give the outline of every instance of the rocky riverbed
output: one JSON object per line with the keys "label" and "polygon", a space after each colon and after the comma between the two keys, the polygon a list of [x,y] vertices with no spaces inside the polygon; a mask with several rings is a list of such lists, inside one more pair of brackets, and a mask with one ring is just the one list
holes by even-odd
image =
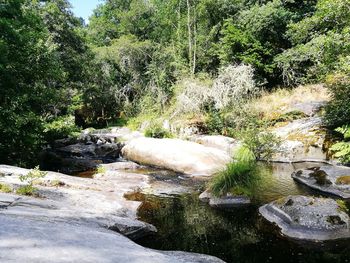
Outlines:
{"label": "rocky riverbed", "polygon": [[[58,173],[50,172],[36,184],[38,191],[38,197],[25,197],[12,194],[0,194],[0,222],[7,227],[0,228],[0,258],[2,262],[14,261],[19,262],[223,262],[218,259],[210,256],[180,252],[162,252],[144,248],[134,243],[128,238],[137,239],[150,233],[157,231],[155,227],[136,219],[136,212],[141,202],[125,200],[124,194],[137,189],[149,187],[149,178],[145,175],[106,169],[105,173],[93,179],[74,177]],[[30,170],[1,165],[0,170],[0,183],[5,184],[14,189],[18,188],[22,183],[18,176],[28,173]]]}

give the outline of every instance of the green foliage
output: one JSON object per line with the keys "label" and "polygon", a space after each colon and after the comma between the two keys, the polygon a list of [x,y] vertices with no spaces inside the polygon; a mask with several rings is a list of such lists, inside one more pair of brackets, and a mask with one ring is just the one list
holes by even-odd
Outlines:
{"label": "green foliage", "polygon": [[276,151],[280,145],[281,141],[276,135],[271,132],[265,131],[261,128],[256,127],[252,126],[242,131],[237,136],[242,140],[244,145],[251,151],[252,151],[258,160],[270,160],[272,156]]}
{"label": "green foliage", "polygon": [[31,185],[24,185],[26,186],[22,186],[18,188],[17,187],[16,194],[21,195],[32,196],[36,194],[36,191],[37,189]]}
{"label": "green foliage", "polygon": [[159,138],[173,138],[173,134],[172,134],[166,129],[162,127],[161,123],[157,122],[152,122],[146,129],[144,133],[146,137]]}
{"label": "green foliage", "polygon": [[10,186],[6,184],[0,183],[0,192],[7,193],[11,193],[12,191],[11,187]]}
{"label": "green foliage", "polygon": [[336,203],[337,201],[339,211],[344,212],[347,214],[350,214],[350,212],[346,202],[342,200],[336,200]]}
{"label": "green foliage", "polygon": [[332,99],[330,103],[326,107],[325,121],[328,126],[335,127],[350,123],[350,76],[345,73],[340,73],[338,74],[332,75],[327,78],[326,86],[329,90],[331,94]]}
{"label": "green foliage", "polygon": [[277,57],[276,60],[283,72],[283,76],[286,83],[291,85],[301,83],[312,80],[317,81],[323,80],[328,74],[341,66],[342,60],[350,54],[350,45],[348,40],[350,36],[350,14],[349,10],[350,0],[319,0],[316,6],[316,10],[312,16],[307,16],[299,22],[289,25],[289,29],[287,33],[295,47],[285,51],[282,55]]}
{"label": "green foliage", "polygon": [[45,140],[48,142],[52,142],[55,140],[62,138],[74,136],[79,133],[80,129],[80,128],[75,125],[75,121],[73,116],[63,116],[56,119],[55,119],[51,122],[45,124],[44,135]]}
{"label": "green foliage", "polygon": [[43,178],[47,175],[47,172],[41,171],[40,172],[39,166],[38,166],[33,169],[29,171],[26,175],[20,175],[19,179],[20,179],[21,182],[25,182],[27,184],[26,185],[19,187],[16,191],[17,194],[24,195],[35,195],[37,190],[33,185],[36,180]]}
{"label": "green foliage", "polygon": [[350,162],[350,141],[349,143],[350,137],[350,127],[349,125],[345,125],[334,130],[342,134],[345,140],[334,144],[330,149],[333,153],[334,151],[334,157],[339,158],[339,159],[342,163],[349,164]]}
{"label": "green foliage", "polygon": [[253,190],[258,182],[258,178],[255,171],[256,163],[256,159],[253,152],[244,146],[239,149],[235,155],[235,160],[229,163],[224,170],[221,171],[213,177],[209,184],[209,189],[212,194],[216,196],[221,196],[225,195],[230,192],[237,194],[251,195]]}

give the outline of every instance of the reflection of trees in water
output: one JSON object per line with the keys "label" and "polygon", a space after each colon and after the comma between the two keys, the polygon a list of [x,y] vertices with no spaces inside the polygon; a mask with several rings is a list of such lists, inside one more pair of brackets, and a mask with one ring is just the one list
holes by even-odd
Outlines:
{"label": "reflection of trees in water", "polygon": [[222,256],[224,258],[231,258],[230,254],[238,254],[240,247],[250,243],[256,243],[258,240],[254,222],[255,214],[254,209],[238,209],[231,213],[216,210],[200,202],[197,196],[186,195],[178,198],[171,198],[165,199],[152,197],[148,197],[138,212],[141,219],[152,223],[158,228],[159,232],[157,236],[140,242],[155,248],[173,250],[175,249]]}
{"label": "reflection of trees in water", "polygon": [[[140,219],[156,226],[159,232],[154,236],[137,241],[142,245],[156,249],[169,250],[179,250],[195,252],[213,255],[219,257],[228,262],[283,262],[287,263],[294,262],[306,262],[311,263],[330,262],[334,263],[349,262],[350,254],[350,242],[336,249],[325,246],[318,248],[310,248],[278,237],[276,233],[271,231],[271,224],[260,224],[257,213],[258,205],[243,208],[224,211],[211,208],[206,204],[200,202],[196,194],[172,198],[163,198],[137,193],[127,199],[143,201],[138,214]],[[303,193],[307,195],[308,191],[294,182],[291,177],[291,173],[296,169],[307,168],[318,164],[266,164],[262,163],[260,169],[261,181],[256,191],[256,204],[266,203],[270,201],[287,195]]]}

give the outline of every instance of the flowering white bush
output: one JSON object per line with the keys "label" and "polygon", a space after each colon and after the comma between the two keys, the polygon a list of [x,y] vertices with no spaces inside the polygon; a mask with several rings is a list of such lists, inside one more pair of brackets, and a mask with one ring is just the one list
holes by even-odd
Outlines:
{"label": "flowering white bush", "polygon": [[231,65],[220,69],[219,75],[215,81],[211,90],[210,96],[214,103],[216,109],[220,109],[224,108],[235,102],[240,102],[241,100],[254,95],[259,91],[254,80],[254,71],[253,67],[249,65],[242,64],[240,65]]}
{"label": "flowering white bush", "polygon": [[176,97],[177,101],[176,106],[176,113],[198,113],[201,111],[203,104],[209,100],[210,96],[210,87],[193,80],[185,80],[181,85],[183,88],[181,92]]}
{"label": "flowering white bush", "polygon": [[176,110],[173,114],[182,113],[200,113],[205,103],[213,102],[216,109],[222,109],[232,104],[241,102],[244,99],[257,94],[258,89],[254,80],[254,71],[252,66],[243,64],[241,65],[231,65],[220,69],[218,77],[214,81],[213,85],[207,85],[192,79],[188,79],[179,84],[180,88],[180,91],[176,97]]}

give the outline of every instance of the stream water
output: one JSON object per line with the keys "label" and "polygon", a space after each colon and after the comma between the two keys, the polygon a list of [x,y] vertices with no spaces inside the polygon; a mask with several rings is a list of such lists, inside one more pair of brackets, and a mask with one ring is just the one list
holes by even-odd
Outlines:
{"label": "stream water", "polygon": [[[291,174],[294,170],[324,165],[313,163],[301,163],[299,164],[260,164],[260,171],[263,178],[252,205],[247,207],[224,210],[215,209],[206,204],[199,201],[198,196],[203,187],[203,182],[197,183],[192,193],[165,197],[161,197],[150,194],[137,194],[131,198],[143,202],[138,211],[138,219],[152,224],[157,227],[159,233],[144,238],[135,242],[146,247],[163,250],[178,250],[208,254],[215,256],[229,262],[279,262],[306,262],[310,263],[331,262],[350,262],[350,242],[344,243],[339,242],[330,244],[321,243],[313,244],[292,242],[281,236],[258,215],[258,206],[284,196],[299,194],[308,195],[319,195],[292,181]],[[177,184],[192,185],[193,182],[183,179],[176,174],[157,176],[157,171],[151,171],[154,181],[165,180],[169,183]]]}

